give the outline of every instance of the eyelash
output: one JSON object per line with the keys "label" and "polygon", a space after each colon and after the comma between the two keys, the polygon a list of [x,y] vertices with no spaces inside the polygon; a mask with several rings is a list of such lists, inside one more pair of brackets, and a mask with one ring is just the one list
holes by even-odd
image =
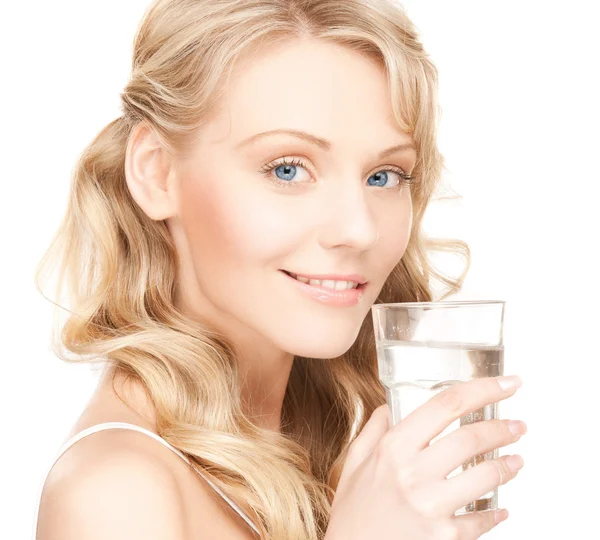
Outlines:
{"label": "eyelash", "polygon": [[[283,165],[289,165],[307,167],[301,158],[296,158],[294,159],[282,158],[280,159],[269,163],[263,166],[259,172],[263,174],[269,180],[279,187],[289,188],[290,187],[297,187],[293,184],[301,185],[301,182],[283,181],[269,175],[273,170]],[[375,172],[388,171],[397,173],[403,180],[397,187],[391,189],[391,191],[398,191],[405,186],[413,183],[416,177],[406,174],[401,168],[391,165],[389,166],[385,166],[377,171]]]}

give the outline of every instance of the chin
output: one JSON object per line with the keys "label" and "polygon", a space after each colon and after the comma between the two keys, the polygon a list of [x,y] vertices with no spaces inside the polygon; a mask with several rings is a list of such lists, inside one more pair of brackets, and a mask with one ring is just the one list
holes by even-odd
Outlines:
{"label": "chin", "polygon": [[335,335],[330,332],[326,335],[316,332],[311,336],[304,335],[296,337],[298,339],[288,339],[283,349],[295,355],[309,358],[322,359],[336,358],[346,353],[352,346],[356,340],[360,327],[357,331],[344,334],[338,333]]}

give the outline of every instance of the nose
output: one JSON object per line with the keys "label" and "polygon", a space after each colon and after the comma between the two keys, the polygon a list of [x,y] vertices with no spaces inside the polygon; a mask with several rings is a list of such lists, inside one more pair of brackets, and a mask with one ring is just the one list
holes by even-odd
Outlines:
{"label": "nose", "polygon": [[359,185],[352,188],[347,187],[343,190],[335,189],[328,193],[324,206],[324,218],[320,232],[320,244],[327,249],[344,246],[359,251],[367,250],[376,244],[379,238],[378,222],[373,205],[369,203],[369,190]]}

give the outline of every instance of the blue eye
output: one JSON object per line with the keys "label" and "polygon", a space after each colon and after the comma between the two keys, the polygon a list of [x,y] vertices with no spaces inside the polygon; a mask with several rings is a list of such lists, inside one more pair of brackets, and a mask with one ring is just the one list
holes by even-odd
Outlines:
{"label": "blue eye", "polygon": [[[282,157],[281,159],[263,166],[260,171],[271,181],[281,187],[295,187],[303,182],[293,182],[297,175],[298,166],[306,170],[304,162],[299,158],[291,160]],[[405,173],[401,168],[394,166],[386,166],[368,178],[376,178],[375,183],[369,183],[370,186],[381,187],[387,186],[389,179],[388,171],[395,173],[401,178],[396,186],[392,186],[389,190],[400,190],[406,185],[411,185],[416,178]],[[271,171],[275,171],[276,177],[271,176]]]}
{"label": "blue eye", "polygon": [[298,176],[298,167],[305,169],[303,162],[299,159],[289,161],[283,160],[272,165],[268,165],[261,171],[267,175],[274,170],[277,178],[270,178],[275,182],[287,186],[292,183],[299,183],[292,180]]}
{"label": "blue eye", "polygon": [[[376,182],[384,182],[383,186],[388,180],[388,173],[387,175],[388,170],[382,170],[373,175],[370,176],[369,179],[378,177],[377,178]],[[378,183],[376,184],[369,184],[371,185],[375,185],[380,187],[384,187],[380,184]]]}

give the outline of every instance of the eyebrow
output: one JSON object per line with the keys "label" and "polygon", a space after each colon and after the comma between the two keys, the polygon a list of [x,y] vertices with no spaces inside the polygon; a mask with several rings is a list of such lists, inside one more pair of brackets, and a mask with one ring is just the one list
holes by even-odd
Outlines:
{"label": "eyebrow", "polygon": [[[267,136],[285,134],[293,136],[315,145],[325,150],[331,150],[332,142],[303,131],[290,129],[276,129],[259,133],[245,139],[236,145],[236,149],[239,149]],[[381,152],[378,159],[383,159],[394,153],[412,149],[416,152],[415,144],[409,143],[402,144],[393,146]]]}

